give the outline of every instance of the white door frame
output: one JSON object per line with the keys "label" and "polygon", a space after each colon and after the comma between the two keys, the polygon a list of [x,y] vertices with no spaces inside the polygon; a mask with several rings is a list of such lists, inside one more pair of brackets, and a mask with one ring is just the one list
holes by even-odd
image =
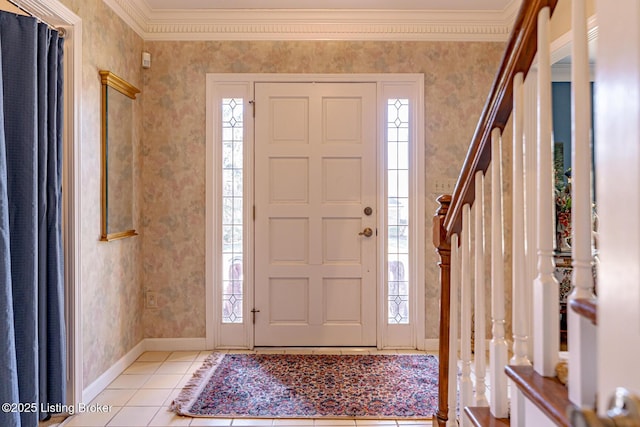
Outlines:
{"label": "white door frame", "polygon": [[67,402],[74,405],[83,402],[84,384],[83,344],[81,282],[81,253],[80,249],[81,235],[80,213],[82,212],[80,186],[81,164],[81,138],[82,108],[81,104],[83,59],[82,52],[82,19],[62,5],[59,1],[54,0],[59,18],[64,19],[66,32],[64,45],[65,55],[64,72],[65,86],[64,90],[65,150],[63,162],[63,222],[65,265],[65,314],[67,333],[67,353],[68,363]]}
{"label": "white door frame", "polygon": [[49,22],[53,16],[64,30],[64,129],[63,140],[64,152],[62,172],[63,176],[63,200],[62,213],[63,231],[65,315],[67,362],[67,404],[76,405],[83,401],[83,364],[81,316],[80,257],[80,171],[80,147],[82,112],[81,106],[82,84],[82,19],[58,0],[39,0],[36,7],[35,2],[21,2],[20,7],[33,16],[42,18],[45,10]]}
{"label": "white door frame", "polygon": [[[377,202],[379,212],[385,212],[385,189],[382,171],[386,170],[385,144],[386,138],[386,98],[409,98],[411,105],[411,170],[410,179],[411,203],[409,216],[413,239],[410,250],[411,256],[409,276],[416,285],[411,287],[410,328],[403,325],[388,325],[386,317],[387,312],[385,255],[386,241],[385,233],[380,232],[377,259],[377,348],[402,347],[424,349],[425,313],[424,255],[425,251],[424,132],[424,74],[223,74],[211,73],[206,76],[206,293],[206,348],[253,348],[253,326],[251,322],[251,310],[254,305],[253,296],[253,282],[249,278],[254,278],[253,263],[254,246],[253,239],[253,218],[250,207],[254,202],[253,185],[253,121],[251,111],[248,107],[245,116],[245,154],[244,158],[245,172],[244,199],[251,201],[245,205],[245,279],[243,309],[244,322],[240,324],[221,324],[221,295],[217,274],[220,270],[220,254],[218,230],[221,223],[220,212],[216,207],[220,196],[217,173],[220,154],[216,142],[220,140],[216,131],[220,125],[220,107],[217,101],[223,97],[242,97],[248,101],[253,99],[254,82],[278,82],[282,83],[307,82],[371,82],[377,84],[378,137],[377,146],[378,193]],[[397,334],[409,334],[410,345],[396,345],[390,337]],[[379,215],[377,224],[378,230],[386,230],[385,215]],[[234,91],[237,95],[228,95]]]}

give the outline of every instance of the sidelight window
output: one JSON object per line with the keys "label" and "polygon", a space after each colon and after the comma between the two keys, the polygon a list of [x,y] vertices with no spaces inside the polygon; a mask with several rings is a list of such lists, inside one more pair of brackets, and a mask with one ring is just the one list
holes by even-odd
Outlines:
{"label": "sidelight window", "polygon": [[243,138],[244,131],[243,124],[243,98],[223,98],[221,111],[222,117],[222,261],[222,276],[223,280],[222,299],[222,317],[223,323],[242,323],[243,319],[244,270],[243,261]]}
{"label": "sidelight window", "polygon": [[387,237],[387,278],[388,324],[409,324],[409,318],[409,224],[409,99],[387,99],[387,106],[386,146],[387,158]]}
{"label": "sidelight window", "polygon": [[[425,168],[430,160],[425,154],[424,87],[422,74],[311,75],[241,74],[207,74],[206,99],[206,196],[205,297],[206,345],[211,348],[252,348],[257,340],[254,322],[266,318],[265,295],[256,298],[256,279],[264,274],[264,263],[271,250],[265,241],[257,239],[265,229],[265,211],[257,202],[274,198],[257,190],[256,176],[264,177],[265,160],[258,156],[264,146],[256,143],[256,132],[263,136],[266,106],[255,105],[257,84],[266,83],[291,83],[292,90],[299,83],[317,82],[376,83],[375,101],[377,114],[369,123],[376,131],[365,140],[370,143],[367,167],[376,174],[374,188],[360,194],[361,199],[337,199],[346,214],[362,222],[352,230],[359,233],[367,226],[376,229],[370,239],[362,239],[364,249],[368,249],[367,279],[375,283],[375,292],[370,288],[366,298],[375,298],[376,346],[384,348],[421,348],[429,342],[432,313],[425,308],[431,301],[425,297],[425,220],[425,205],[431,195],[425,191]],[[289,185],[309,191],[323,190],[304,184],[312,181],[297,180]],[[348,205],[361,203],[371,208],[370,213],[353,210]],[[349,317],[339,318],[339,323],[352,324],[358,312],[354,310]],[[300,307],[294,320],[305,319],[308,307]],[[334,121],[357,120],[357,111],[354,115],[333,117]],[[364,180],[349,180],[349,189],[356,189],[363,185]],[[337,180],[331,187],[339,194],[348,194]],[[330,136],[330,149],[347,145]],[[310,229],[309,239],[321,238],[316,229]],[[348,99],[339,91],[334,98],[338,100]],[[338,281],[349,279],[352,273],[347,272]],[[286,122],[291,114],[284,114],[279,117]],[[346,288],[336,290],[336,295],[350,290]],[[332,241],[334,249],[343,249]],[[312,306],[316,311],[324,307]],[[337,304],[343,301],[338,295]],[[294,257],[299,254],[289,250]]]}

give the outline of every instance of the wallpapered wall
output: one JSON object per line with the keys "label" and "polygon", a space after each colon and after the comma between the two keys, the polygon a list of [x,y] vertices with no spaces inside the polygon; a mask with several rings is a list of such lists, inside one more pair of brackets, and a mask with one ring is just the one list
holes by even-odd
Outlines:
{"label": "wallpapered wall", "polygon": [[211,73],[425,73],[426,195],[426,338],[438,338],[439,292],[437,261],[431,242],[431,217],[436,210],[435,195],[429,192],[434,178],[456,178],[458,174],[504,49],[504,43],[408,42],[319,42],[227,41],[222,42],[147,42],[144,47],[152,54],[152,67],[144,72],[144,124],[142,150],[143,176],[143,282],[145,287],[158,292],[159,309],[146,310],[143,317],[145,337],[204,337],[205,330],[205,74]]}
{"label": "wallpapered wall", "polygon": [[[439,287],[435,253],[431,245],[431,216],[436,209],[435,194],[429,193],[434,178],[456,178],[504,48],[504,43],[395,42],[144,42],[100,0],[62,0],[66,5],[83,19],[83,70],[81,168],[81,266],[84,351],[84,382],[86,387],[144,338],[205,337],[205,223],[205,74],[214,72],[259,73],[425,73],[426,149],[426,283],[426,338],[438,338]],[[100,218],[100,90],[99,69],[109,69],[142,90],[135,104],[135,223],[142,236],[108,243],[99,242]],[[142,292],[146,289],[158,292],[158,309],[144,310]],[[152,52],[152,68],[144,71],[139,67],[141,50]]]}
{"label": "wallpapered wall", "polygon": [[[118,17],[100,0],[63,0],[62,2],[81,18],[83,22],[82,130],[82,139],[80,143],[80,177],[81,265],[83,348],[83,379],[85,388],[142,340],[143,336],[142,322],[143,310],[141,275],[141,238],[137,237],[110,242],[100,242],[101,106],[101,85],[98,71],[102,69],[110,70],[142,90],[140,54],[143,48],[143,40]],[[140,201],[141,163],[139,154],[142,122],[142,96],[138,94],[138,100],[134,102],[134,222],[138,225],[141,207]]]}

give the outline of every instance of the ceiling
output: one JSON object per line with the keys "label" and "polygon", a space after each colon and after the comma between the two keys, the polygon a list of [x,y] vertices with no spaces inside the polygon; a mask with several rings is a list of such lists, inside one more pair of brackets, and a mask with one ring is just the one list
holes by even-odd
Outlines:
{"label": "ceiling", "polygon": [[184,10],[201,9],[293,9],[314,10],[323,9],[392,10],[446,10],[467,11],[471,10],[488,11],[504,11],[513,0],[140,0],[152,10],[165,9],[180,9]]}
{"label": "ceiling", "polygon": [[507,38],[522,0],[103,0],[139,34],[146,40],[400,40],[503,41]]}

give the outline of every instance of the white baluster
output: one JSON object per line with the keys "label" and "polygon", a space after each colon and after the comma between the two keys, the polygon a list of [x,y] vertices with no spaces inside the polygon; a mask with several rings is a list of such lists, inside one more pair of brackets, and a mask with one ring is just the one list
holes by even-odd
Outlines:
{"label": "white baluster", "polygon": [[[572,248],[573,270],[572,283],[574,287],[569,297],[569,301],[578,298],[594,298],[592,267],[592,213],[591,168],[592,162],[590,138],[591,118],[591,107],[586,7],[584,0],[572,0],[572,27],[573,33],[572,50],[572,112],[573,116],[572,137]],[[597,389],[597,365],[596,328],[590,321],[569,309],[568,314],[569,384],[569,399],[578,406],[593,405]]]}
{"label": "white baluster", "polygon": [[491,279],[492,339],[490,344],[491,404],[491,414],[497,418],[506,418],[508,414],[507,378],[504,369],[508,361],[508,349],[505,337],[505,303],[504,262],[503,208],[502,191],[502,141],[500,129],[496,128],[492,130],[491,190],[492,209],[491,214],[492,224],[491,231],[492,235],[491,242]]}
{"label": "white baluster", "polygon": [[524,129],[524,91],[523,72],[515,74],[513,93],[513,148],[512,181],[513,188],[512,203],[512,318],[513,344],[513,356],[510,363],[514,365],[529,365],[527,350],[528,326],[527,303],[529,299],[527,293],[528,288],[527,283],[525,251],[525,189],[522,171],[525,170],[523,165]]}
{"label": "white baluster", "polygon": [[534,346],[533,337],[533,285],[538,273],[537,265],[538,261],[537,248],[537,199],[538,195],[537,188],[537,68],[531,67],[524,82],[524,105],[521,109],[524,118],[523,122],[525,169],[525,241],[526,275],[522,292],[525,296],[526,312],[524,319],[526,323],[522,330],[527,334],[526,343],[527,361],[521,360],[521,364],[530,365],[533,358],[533,350]]}
{"label": "white baluster", "polygon": [[449,400],[449,408],[447,425],[450,427],[457,426],[456,418],[457,414],[456,410],[458,401],[457,392],[458,370],[458,355],[459,323],[459,305],[458,301],[461,278],[460,250],[458,242],[458,234],[453,234],[451,238],[450,283],[450,323],[449,368],[449,388],[448,392]]}
{"label": "white baluster", "polygon": [[474,329],[475,333],[474,346],[475,376],[476,376],[475,389],[475,406],[488,406],[486,395],[486,385],[485,381],[486,371],[486,320],[485,297],[485,260],[484,199],[484,176],[482,171],[477,171],[475,177],[475,200],[474,204],[475,218],[475,269],[474,278],[475,287],[474,318]]}
{"label": "white baluster", "polygon": [[[460,384],[460,410],[462,411],[467,406],[473,406],[473,384],[471,380],[471,318],[472,308],[471,263],[471,214],[469,205],[465,204],[462,211],[461,254],[461,294],[460,298],[461,302],[461,331],[460,335],[461,349],[461,356],[462,362]],[[467,416],[461,416],[461,427],[471,426],[471,422]]]}
{"label": "white baluster", "polygon": [[554,276],[554,261],[553,256],[555,232],[553,178],[551,100],[550,34],[550,8],[545,6],[540,12],[538,18],[538,135],[538,275],[534,284],[533,324],[534,346],[534,368],[537,373],[544,376],[554,376],[556,364],[559,357],[559,285]]}
{"label": "white baluster", "polygon": [[[513,165],[512,176],[513,184],[512,265],[512,308],[513,356],[510,363],[514,365],[530,365],[529,352],[531,350],[529,336],[530,325],[532,284],[537,274],[536,263],[537,259],[535,235],[536,215],[536,176],[536,120],[531,119],[534,114],[537,97],[535,82],[536,75],[534,70],[530,70],[527,85],[523,84],[523,74],[519,73],[514,76],[513,103]],[[510,422],[513,427],[521,427],[525,425],[525,398],[512,383],[511,392]],[[523,155],[527,165],[523,167]],[[524,236],[534,236],[528,239]],[[530,114],[525,114],[526,109]]]}
{"label": "white baluster", "polygon": [[592,199],[591,184],[592,180],[591,171],[592,160],[590,139],[591,117],[591,99],[590,94],[587,26],[584,0],[572,0],[573,37],[572,68],[572,111],[573,115],[572,138],[572,235],[573,280],[574,288],[570,297],[577,298],[593,298],[592,251]]}
{"label": "white baluster", "polygon": [[511,381],[511,391],[510,414],[510,427],[526,427],[527,423],[526,414],[526,408],[528,400],[524,395],[522,391]]}

